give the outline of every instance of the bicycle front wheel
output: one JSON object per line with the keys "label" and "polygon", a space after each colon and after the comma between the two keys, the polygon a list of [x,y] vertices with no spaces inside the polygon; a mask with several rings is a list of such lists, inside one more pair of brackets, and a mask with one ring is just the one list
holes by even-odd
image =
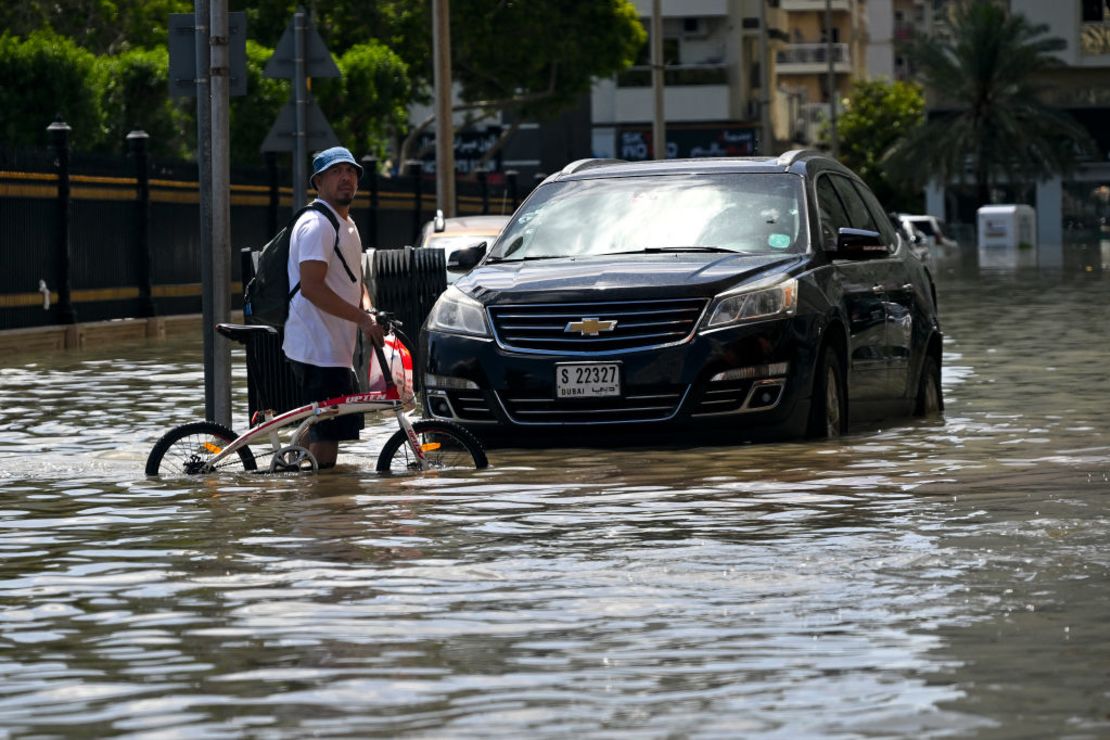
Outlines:
{"label": "bicycle front wheel", "polygon": [[[195,475],[206,471],[208,462],[239,436],[234,431],[214,422],[205,421],[189,423],[176,427],[167,433],[155,444],[148,457],[145,470],[147,475]],[[249,447],[244,446],[218,464],[215,469],[235,471],[254,471],[256,467],[255,459]]]}
{"label": "bicycle front wheel", "polygon": [[[488,466],[488,459],[479,441],[467,430],[453,423],[434,420],[421,420],[413,423],[413,428],[430,470],[461,469],[481,469]],[[420,463],[409,446],[405,430],[399,430],[390,437],[381,451],[377,463],[377,472],[382,473],[400,473],[420,470]]]}

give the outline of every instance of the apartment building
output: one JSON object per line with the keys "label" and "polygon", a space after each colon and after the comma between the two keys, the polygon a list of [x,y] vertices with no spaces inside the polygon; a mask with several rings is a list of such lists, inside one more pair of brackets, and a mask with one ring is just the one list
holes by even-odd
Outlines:
{"label": "apartment building", "polygon": [[[867,74],[867,17],[865,0],[661,0],[665,73],[664,109],[668,156],[744,155],[759,152],[762,140],[762,105],[768,105],[771,133],[769,153],[815,143],[829,109],[829,77],[835,79],[836,100],[848,92],[852,79]],[[651,134],[654,101],[648,48],[635,66],[620,76],[595,83],[591,99],[593,153],[633,160],[653,157]],[[634,1],[646,28],[651,29],[652,0]],[[766,44],[761,43],[761,16],[767,22]],[[831,64],[826,15],[831,15]],[[763,92],[763,68],[767,66],[768,90]]]}

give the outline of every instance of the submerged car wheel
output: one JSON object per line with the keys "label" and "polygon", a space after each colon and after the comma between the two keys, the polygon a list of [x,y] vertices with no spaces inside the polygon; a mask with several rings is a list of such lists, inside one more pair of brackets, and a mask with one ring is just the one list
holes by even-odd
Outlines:
{"label": "submerged car wheel", "polygon": [[837,353],[828,346],[822,349],[818,365],[818,371],[815,375],[814,386],[808,430],[808,436],[817,439],[829,439],[839,437],[845,430],[847,419],[846,391],[844,377]]}
{"label": "submerged car wheel", "polygon": [[936,417],[943,413],[944,407],[939,365],[934,356],[930,355],[925,358],[920,376],[914,412],[915,416],[922,417]]}

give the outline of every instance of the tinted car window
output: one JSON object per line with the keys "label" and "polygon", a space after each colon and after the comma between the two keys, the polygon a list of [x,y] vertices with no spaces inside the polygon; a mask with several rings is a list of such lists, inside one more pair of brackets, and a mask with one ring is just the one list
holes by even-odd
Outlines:
{"label": "tinted car window", "polygon": [[884,242],[888,244],[894,244],[897,240],[895,229],[873,193],[866,186],[852,180],[852,184],[872,216],[873,222],[877,224],[877,229],[882,236]]}
{"label": "tinted car window", "polygon": [[851,226],[849,220],[839,197],[833,188],[830,175],[818,176],[816,190],[823,242],[827,244],[835,244],[839,228]]}
{"label": "tinted car window", "polygon": [[790,173],[682,175],[585,179],[544,184],[527,200],[503,234],[490,258],[494,260],[613,254],[654,250],[701,248],[750,253],[798,253],[806,250],[801,178]]}
{"label": "tinted car window", "polygon": [[878,227],[850,179],[834,175],[830,177],[846,209],[852,228],[880,231]]}

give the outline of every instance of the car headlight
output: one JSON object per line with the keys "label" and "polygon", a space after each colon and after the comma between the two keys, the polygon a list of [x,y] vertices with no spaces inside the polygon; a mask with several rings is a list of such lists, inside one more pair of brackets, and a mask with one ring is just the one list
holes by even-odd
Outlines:
{"label": "car headlight", "polygon": [[440,297],[434,305],[428,316],[427,325],[428,330],[483,337],[490,337],[485,318],[485,312],[483,306],[454,286],[450,286]]}
{"label": "car headlight", "polygon": [[704,326],[704,330],[711,330],[746,322],[794,315],[797,305],[798,280],[792,278],[769,287],[751,286],[743,290],[719,296]]}

